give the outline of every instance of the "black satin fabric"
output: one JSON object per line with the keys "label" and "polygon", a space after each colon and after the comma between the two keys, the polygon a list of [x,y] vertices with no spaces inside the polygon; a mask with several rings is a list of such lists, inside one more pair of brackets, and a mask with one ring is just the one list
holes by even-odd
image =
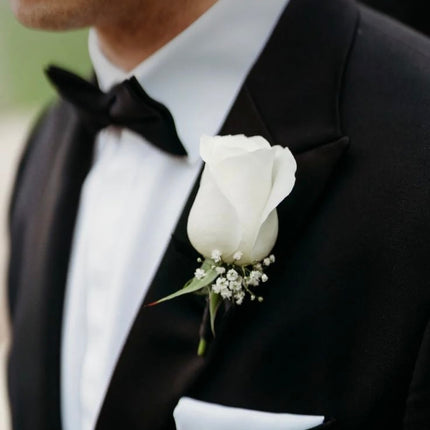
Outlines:
{"label": "black satin fabric", "polygon": [[91,132],[95,133],[108,126],[125,127],[137,133],[162,150],[175,155],[186,155],[186,151],[177,134],[174,120],[169,110],[162,104],[151,98],[143,89],[134,76],[116,85],[106,93],[100,90],[95,84],[91,83],[68,71],[55,66],[50,66],[46,71],[48,78],[63,98],[73,104],[76,108],[82,121]]}
{"label": "black satin fabric", "polygon": [[[263,288],[264,302],[229,308],[218,322],[217,335],[204,358],[195,355],[204,303],[199,296],[189,296],[139,311],[116,366],[97,424],[96,430],[174,430],[173,409],[181,396],[248,409],[326,416],[328,421],[320,427],[335,430],[422,430],[430,428],[430,266],[427,259],[430,254],[430,42],[382,16],[349,0],[291,0],[262,54],[250,72],[220,133],[261,134],[274,145],[289,146],[298,161],[297,183],[291,195],[278,208],[280,231],[274,251],[277,259]],[[8,376],[14,430],[61,429],[60,396],[60,343],[64,289],[74,223],[81,185],[91,164],[91,148],[94,136],[86,130],[75,107],[61,102],[47,112],[32,134],[18,174],[10,212],[11,254],[9,277],[9,299],[13,330]],[[186,205],[146,298],[147,303],[179,289],[196,269],[196,255],[186,235],[186,222],[197,184]]]}

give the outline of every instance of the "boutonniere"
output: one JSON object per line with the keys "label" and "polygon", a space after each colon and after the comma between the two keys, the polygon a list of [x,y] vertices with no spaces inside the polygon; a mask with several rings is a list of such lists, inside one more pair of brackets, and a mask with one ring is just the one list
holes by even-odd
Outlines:
{"label": "boutonniere", "polygon": [[191,244],[202,255],[198,260],[200,266],[196,268],[194,275],[183,288],[172,294],[148,305],[152,306],[185,294],[196,293],[206,296],[207,304],[201,327],[198,354],[204,355],[208,339],[207,326],[215,336],[214,325],[216,316],[221,304],[243,305],[247,300],[263,302],[263,295],[260,291],[261,285],[270,283],[266,270],[275,260],[275,256],[270,254],[278,236],[278,220],[276,208],[291,192],[295,183],[296,162],[289,149],[278,146],[270,146],[269,142],[260,136],[248,137],[241,135],[229,136],[201,137],[200,153],[205,164],[198,192],[189,215],[187,229]]}

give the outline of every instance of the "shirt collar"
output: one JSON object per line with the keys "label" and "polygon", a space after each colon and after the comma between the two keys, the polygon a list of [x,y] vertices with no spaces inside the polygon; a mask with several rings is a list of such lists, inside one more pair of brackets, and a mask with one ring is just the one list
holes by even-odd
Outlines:
{"label": "shirt collar", "polygon": [[215,135],[221,127],[248,73],[267,41],[289,0],[218,0],[212,7],[181,33],[131,71],[127,73],[115,66],[104,56],[99,47],[96,32],[91,29],[89,37],[89,52],[100,87],[105,91],[128,77],[135,76],[147,93],[156,100],[164,104],[170,111],[175,121],[177,131],[191,162],[199,158],[199,141],[202,134]]}

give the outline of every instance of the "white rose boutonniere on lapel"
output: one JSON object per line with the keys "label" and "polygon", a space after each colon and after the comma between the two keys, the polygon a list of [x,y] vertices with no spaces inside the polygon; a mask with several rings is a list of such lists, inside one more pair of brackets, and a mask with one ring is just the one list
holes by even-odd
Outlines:
{"label": "white rose boutonniere on lapel", "polygon": [[[270,146],[269,142],[260,136],[248,137],[241,135],[233,136],[202,136],[200,146],[200,153],[205,164],[200,183],[200,187],[189,215],[187,229],[192,246],[203,256],[199,261],[202,265],[195,270],[194,277],[179,291],[152,304],[157,304],[188,293],[204,293],[207,297],[206,320],[209,314],[210,325],[213,332],[215,317],[221,303],[226,300],[240,306],[246,299],[263,301],[263,297],[257,294],[259,285],[268,281],[268,277],[263,271],[276,260],[270,253],[278,236],[278,220],[276,208],[291,192],[295,183],[296,162],[289,149],[278,146]],[[207,340],[202,330],[198,353],[203,356],[206,346]]]}

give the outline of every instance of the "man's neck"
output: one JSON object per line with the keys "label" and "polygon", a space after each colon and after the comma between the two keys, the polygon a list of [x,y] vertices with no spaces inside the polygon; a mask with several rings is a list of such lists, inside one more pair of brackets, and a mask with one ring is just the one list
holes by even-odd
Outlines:
{"label": "man's neck", "polygon": [[130,13],[126,16],[118,15],[115,20],[103,21],[95,26],[102,51],[111,62],[125,71],[130,71],[184,30],[212,6],[218,0],[186,0],[171,2],[167,1],[143,2],[136,9],[135,13]]}

